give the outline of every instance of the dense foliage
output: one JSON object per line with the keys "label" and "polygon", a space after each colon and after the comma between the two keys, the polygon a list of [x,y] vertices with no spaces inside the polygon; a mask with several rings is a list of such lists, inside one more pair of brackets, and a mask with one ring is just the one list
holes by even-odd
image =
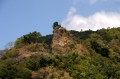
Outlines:
{"label": "dense foliage", "polygon": [[[119,79],[120,77],[120,63],[116,63],[111,60],[108,58],[103,57],[100,55],[95,53],[94,56],[81,56],[76,53],[68,53],[70,54],[60,55],[43,55],[37,54],[27,58],[24,60],[18,63],[15,63],[15,60],[11,59],[8,59],[0,62],[0,78],[4,79],[7,78],[7,79],[16,78],[30,79],[32,76],[32,72],[35,71],[38,73],[37,77],[35,78],[42,79],[51,79],[55,78],[60,79],[63,77],[63,78],[72,79],[106,79]],[[65,74],[66,72],[67,74],[67,75]]]}
{"label": "dense foliage", "polygon": [[105,57],[108,57],[117,62],[120,62],[120,28],[115,28],[109,29],[110,28],[106,29],[103,29],[95,31],[90,31],[92,30],[82,32],[72,31],[70,31],[73,35],[74,40],[78,42],[76,43],[81,43],[86,46],[89,50],[89,51],[92,55],[92,52],[96,52],[96,53],[100,54]]}
{"label": "dense foliage", "polygon": [[16,48],[18,48],[26,44],[37,43],[38,43],[41,36],[42,35],[38,32],[34,31],[34,32],[31,33],[31,32],[28,34],[24,35],[16,40],[15,45]]}
{"label": "dense foliage", "polygon": [[[33,32],[29,34],[27,34],[17,39],[16,44],[15,42],[15,47],[6,51],[7,52],[0,60],[0,79],[120,79],[120,28],[113,28],[111,29],[103,29],[95,31],[90,31],[92,30],[87,31],[83,31],[79,32],[75,31],[70,31],[71,35],[72,33],[73,38],[76,43],[84,45],[87,49],[90,54],[91,55],[79,55],[78,52],[74,51],[74,50],[70,52],[63,54],[44,54],[36,53],[29,56],[25,58],[19,59],[21,56],[20,50],[21,51],[28,52],[29,49],[29,53],[34,52],[38,52],[40,48],[39,49],[40,46],[45,47],[43,46],[47,47],[44,49],[49,49],[49,51],[51,51],[52,37],[54,35],[40,36],[42,35],[38,32]],[[29,38],[29,42],[28,40],[27,38]]]}
{"label": "dense foliage", "polygon": [[30,33],[22,36],[23,36],[17,39],[15,43],[15,45],[14,48],[17,48],[18,49],[27,45],[31,46],[32,49],[34,49],[34,45],[33,48],[32,47],[31,45],[33,44],[33,45],[36,43],[37,44],[41,43],[42,44],[48,48],[49,48],[49,51],[52,48],[50,47],[52,42],[52,35],[42,36],[40,32],[36,32],[35,30],[34,32],[30,32]]}
{"label": "dense foliage", "polygon": [[59,22],[54,22],[52,27],[54,28],[52,29],[57,29],[61,27],[62,26],[57,23]]}

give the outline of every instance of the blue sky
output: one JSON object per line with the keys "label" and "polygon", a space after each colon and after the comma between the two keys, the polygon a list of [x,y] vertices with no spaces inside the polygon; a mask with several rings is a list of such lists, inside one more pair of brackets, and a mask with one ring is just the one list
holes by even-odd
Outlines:
{"label": "blue sky", "polygon": [[[90,29],[94,30],[107,27],[110,26],[110,27],[114,26],[115,27],[119,27],[120,23],[120,0],[0,0],[0,42],[0,49],[4,49],[6,44],[10,42],[14,42],[15,40],[21,36],[30,32],[37,31],[41,33],[43,35],[52,34],[52,23],[56,21],[57,21],[69,30],[78,30],[78,31],[82,29],[85,30]],[[112,20],[112,24],[111,22]]]}

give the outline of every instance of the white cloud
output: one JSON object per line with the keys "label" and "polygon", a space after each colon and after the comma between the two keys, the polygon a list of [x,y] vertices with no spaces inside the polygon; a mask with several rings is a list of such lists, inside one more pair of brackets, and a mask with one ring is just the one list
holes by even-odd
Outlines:
{"label": "white cloud", "polygon": [[75,30],[80,31],[81,29],[84,30],[90,30],[88,29],[95,30],[105,28],[111,27],[109,28],[116,27],[120,27],[120,14],[116,13],[111,13],[113,12],[109,13],[103,11],[99,12],[97,12],[94,14],[87,17],[85,17],[81,15],[76,14],[76,10],[75,7],[72,7],[69,11],[66,18],[63,20],[62,25],[63,26],[67,29],[70,30]]}

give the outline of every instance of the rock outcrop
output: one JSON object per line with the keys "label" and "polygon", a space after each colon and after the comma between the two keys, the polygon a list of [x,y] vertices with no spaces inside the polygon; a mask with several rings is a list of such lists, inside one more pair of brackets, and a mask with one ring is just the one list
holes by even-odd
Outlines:
{"label": "rock outcrop", "polygon": [[52,53],[62,54],[67,53],[73,51],[74,51],[81,55],[88,55],[89,54],[86,48],[84,48],[86,47],[81,44],[77,44],[75,41],[74,39],[73,41],[73,35],[68,31],[64,28],[62,27],[59,28],[55,29],[54,28],[53,33],[52,48]]}
{"label": "rock outcrop", "polygon": [[54,29],[53,34],[52,47],[52,52],[55,53],[63,53],[71,51],[71,49],[74,43],[69,32],[69,30],[68,32],[65,28],[61,27],[60,28]]}

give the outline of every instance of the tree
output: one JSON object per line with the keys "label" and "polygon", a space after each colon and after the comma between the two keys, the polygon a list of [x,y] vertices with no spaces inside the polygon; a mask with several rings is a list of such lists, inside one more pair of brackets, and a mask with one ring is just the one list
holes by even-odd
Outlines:
{"label": "tree", "polygon": [[108,48],[102,45],[96,41],[92,41],[91,43],[91,47],[94,51],[95,49],[95,52],[100,54],[105,57],[109,57],[110,52]]}
{"label": "tree", "polygon": [[30,43],[28,44],[33,43],[34,43],[38,42],[40,37],[41,37],[41,34],[38,32],[34,31],[34,32],[31,33],[31,32],[28,34],[23,36],[24,38],[23,42],[26,43]]}
{"label": "tree", "polygon": [[60,28],[62,26],[57,23],[59,22],[54,22],[53,25],[53,29],[57,28],[56,27]]}
{"label": "tree", "polygon": [[18,48],[26,44],[37,43],[39,42],[40,38],[42,35],[41,36],[40,32],[38,32],[34,31],[34,32],[31,33],[31,32],[28,34],[24,35],[16,40],[15,45],[15,47],[19,47]]}
{"label": "tree", "polygon": [[54,22],[53,24],[53,28],[54,30],[57,25],[58,27],[58,22]]}

